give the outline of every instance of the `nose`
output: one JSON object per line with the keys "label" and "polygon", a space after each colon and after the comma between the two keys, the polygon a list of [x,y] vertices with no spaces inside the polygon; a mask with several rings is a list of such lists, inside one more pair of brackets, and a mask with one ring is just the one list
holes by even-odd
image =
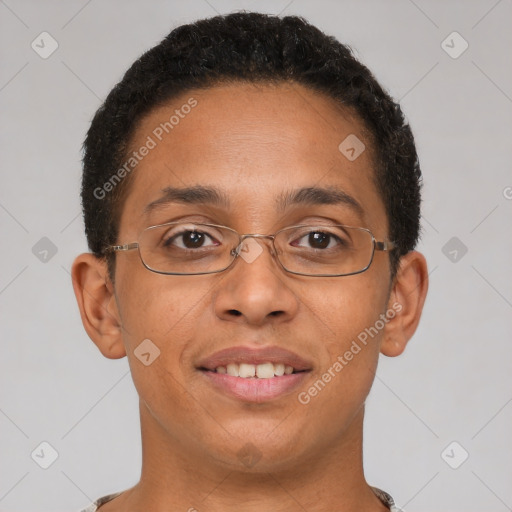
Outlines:
{"label": "nose", "polygon": [[290,277],[286,275],[273,255],[272,244],[268,237],[246,237],[238,249],[238,256],[232,267],[227,270],[222,281],[214,297],[214,306],[216,314],[220,319],[260,326],[266,323],[273,323],[287,321],[294,317],[298,311],[299,301],[295,294],[289,286]]}

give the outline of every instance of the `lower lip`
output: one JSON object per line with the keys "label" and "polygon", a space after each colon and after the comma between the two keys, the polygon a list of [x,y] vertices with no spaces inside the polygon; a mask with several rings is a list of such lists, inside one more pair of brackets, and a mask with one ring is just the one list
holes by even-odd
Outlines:
{"label": "lower lip", "polygon": [[309,372],[305,371],[266,379],[254,378],[241,378],[215,372],[202,370],[201,372],[209,379],[213,386],[230,396],[240,400],[257,403],[262,403],[274,399],[291,392],[303,382]]}

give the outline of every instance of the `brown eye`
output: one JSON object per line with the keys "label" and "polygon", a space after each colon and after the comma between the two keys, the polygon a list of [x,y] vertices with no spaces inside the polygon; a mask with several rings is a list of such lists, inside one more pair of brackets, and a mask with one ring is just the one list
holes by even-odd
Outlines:
{"label": "brown eye", "polygon": [[184,231],[170,237],[165,240],[163,245],[166,247],[177,247],[183,249],[197,249],[219,245],[219,243],[208,234],[198,231]]}
{"label": "brown eye", "polygon": [[317,249],[323,249],[328,248],[331,237],[332,236],[324,233],[310,233],[308,237],[308,241],[311,247]]}
{"label": "brown eye", "polygon": [[202,246],[205,241],[206,237],[203,233],[195,232],[188,232],[182,235],[181,235],[183,242],[184,246],[188,248],[197,248]]}
{"label": "brown eye", "polygon": [[319,250],[330,249],[337,246],[343,246],[344,242],[337,236],[331,233],[320,231],[311,231],[304,234],[294,241],[291,245],[302,248]]}

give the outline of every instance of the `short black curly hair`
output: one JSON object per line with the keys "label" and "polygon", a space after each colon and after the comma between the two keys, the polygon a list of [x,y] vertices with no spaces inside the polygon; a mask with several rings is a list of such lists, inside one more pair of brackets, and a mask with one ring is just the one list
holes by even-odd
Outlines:
{"label": "short black curly hair", "polygon": [[105,247],[116,243],[122,207],[130,179],[126,177],[109,193],[97,193],[126,160],[131,139],[141,119],[152,110],[189,90],[239,82],[294,83],[323,94],[356,113],[370,134],[373,148],[375,172],[374,178],[387,212],[389,237],[396,245],[390,256],[391,276],[395,274],[401,256],[414,249],[419,237],[421,173],[413,136],[400,107],[378,83],[372,73],[353,56],[351,49],[297,16],[281,17],[250,12],[240,12],[205,19],[177,27],[156,46],[145,53],[131,66],[122,79],[112,90],[93,118],[84,143],[83,176],[81,193],[86,235],[90,249],[97,257],[107,257],[113,278],[113,256],[106,256]]}

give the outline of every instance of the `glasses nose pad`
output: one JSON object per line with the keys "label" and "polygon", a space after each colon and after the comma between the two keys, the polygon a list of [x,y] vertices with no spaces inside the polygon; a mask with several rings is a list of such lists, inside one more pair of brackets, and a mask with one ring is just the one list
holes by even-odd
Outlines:
{"label": "glasses nose pad", "polygon": [[233,258],[237,258],[239,256],[243,246],[244,242],[245,241],[242,241],[235,247],[230,251],[230,254]]}
{"label": "glasses nose pad", "polygon": [[[231,248],[230,254],[234,259],[238,258],[243,251],[244,253],[244,246],[245,248],[247,243],[246,239],[243,239],[237,246],[232,249]],[[272,257],[279,257],[277,256],[283,252],[280,249],[275,247],[274,243],[267,244],[270,253]]]}

